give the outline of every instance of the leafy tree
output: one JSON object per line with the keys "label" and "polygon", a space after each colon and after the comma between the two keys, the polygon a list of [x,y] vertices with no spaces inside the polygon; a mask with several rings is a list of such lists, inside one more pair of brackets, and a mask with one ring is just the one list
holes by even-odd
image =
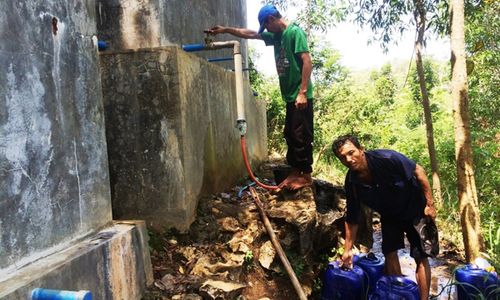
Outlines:
{"label": "leafy tree", "polygon": [[500,186],[500,166],[498,146],[498,134],[500,127],[498,120],[500,113],[500,68],[500,41],[498,37],[500,33],[500,1],[479,1],[474,5],[470,4],[466,8],[466,25],[465,29],[466,49],[468,56],[469,101],[470,124],[478,197],[486,249],[490,257],[496,264],[497,269],[500,268],[500,208],[498,204],[500,200],[498,186]]}
{"label": "leafy tree", "polygon": [[280,89],[275,79],[267,78],[268,81],[261,86],[259,92],[260,98],[265,100],[267,104],[267,118],[268,122],[267,124],[268,130],[269,148],[274,151],[283,155],[286,151],[286,145],[283,136],[284,127],[285,123],[286,105],[285,101],[282,99]]}
{"label": "leafy tree", "polygon": [[434,140],[432,119],[428,94],[422,60],[422,48],[425,42],[425,34],[428,15],[430,15],[432,20],[440,19],[440,10],[436,0],[424,0],[404,1],[384,0],[380,1],[376,0],[361,0],[352,2],[351,6],[351,10],[355,12],[355,21],[362,25],[368,24],[375,34],[373,41],[378,41],[385,51],[389,43],[397,41],[396,32],[402,34],[413,27],[416,28],[416,33],[415,47],[417,72],[419,80],[422,107],[423,107],[429,156],[431,163],[433,195],[439,206],[441,202],[441,185],[438,173],[438,163],[436,157],[436,153]]}
{"label": "leafy tree", "polygon": [[261,1],[261,3],[268,3],[276,5],[279,8],[285,11],[291,6],[295,7],[298,11],[297,21],[301,24],[310,38],[313,32],[326,32],[328,28],[334,27],[335,22],[339,22],[345,18],[347,9],[347,5],[343,5],[343,1],[333,0],[273,0],[269,1]]}
{"label": "leafy tree", "polygon": [[427,9],[422,0],[413,0],[416,7],[414,14],[417,26],[417,38],[415,42],[416,66],[421,94],[421,99],[426,127],[427,141],[432,174],[432,187],[434,196],[439,208],[442,204],[441,187],[441,182],[438,174],[439,170],[436,154],[434,139],[433,125],[428,92],[426,85],[427,80],[426,79],[423,65],[422,50],[426,28],[426,17]]}
{"label": "leafy tree", "polygon": [[396,86],[394,78],[392,74],[392,68],[390,64],[385,64],[382,68],[380,74],[376,72],[372,74],[372,78],[375,82],[375,87],[378,98],[382,103],[384,105],[389,105],[394,103],[394,98],[396,91]]}
{"label": "leafy tree", "polygon": [[311,50],[312,61],[313,65],[313,78],[315,83],[315,87],[324,88],[331,87],[334,83],[346,80],[348,76],[348,72],[346,68],[340,64],[340,53],[332,47],[334,46],[329,43],[317,43]]}
{"label": "leafy tree", "polygon": [[[437,79],[438,81],[437,75],[435,69],[436,68],[433,63],[430,59],[423,59],[423,69],[424,71],[426,88],[429,93],[432,94],[432,89],[438,84]],[[420,93],[421,95],[418,73],[415,67],[413,65],[410,71],[410,80],[409,78],[410,83],[408,86],[412,94],[413,98],[415,102],[420,104]]]}
{"label": "leafy tree", "polygon": [[452,94],[455,124],[455,148],[457,168],[459,210],[466,256],[467,262],[473,262],[476,258],[480,257],[480,253],[484,250],[484,245],[481,233],[479,209],[472,157],[470,126],[468,91],[467,79],[464,25],[464,0],[452,0],[450,9],[451,21],[451,40],[452,56],[451,60],[452,68]]}

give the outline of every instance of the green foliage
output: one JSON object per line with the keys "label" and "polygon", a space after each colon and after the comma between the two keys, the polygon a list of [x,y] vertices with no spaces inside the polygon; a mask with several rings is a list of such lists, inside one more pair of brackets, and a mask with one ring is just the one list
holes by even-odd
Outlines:
{"label": "green foliage", "polygon": [[303,24],[305,28],[309,28],[315,31],[324,32],[329,28],[335,24],[335,22],[339,22],[345,18],[347,5],[339,3],[339,1],[333,0],[310,0],[301,2],[305,3],[305,8],[299,13],[298,17],[298,21]]}
{"label": "green foliage", "polygon": [[249,264],[253,262],[253,257],[254,259],[253,252],[249,250],[249,251],[246,252],[244,258],[244,262],[245,264]]}
{"label": "green foliage", "polygon": [[286,144],[283,135],[286,111],[286,102],[282,99],[278,84],[275,79],[269,79],[268,83],[263,84],[259,93],[261,99],[265,99],[267,106],[268,134],[268,145],[271,150],[282,154],[286,152]]}
{"label": "green foliage", "polygon": [[360,1],[351,1],[350,11],[354,13],[356,22],[361,25],[370,27],[370,28],[375,34],[371,40],[373,42],[378,42],[386,51],[388,43],[396,41],[405,31],[415,28],[415,22],[412,14],[415,9],[413,1],[400,1],[386,0],[380,1],[376,0]]}
{"label": "green foliage", "polygon": [[483,228],[485,229],[483,235],[485,239],[486,245],[486,250],[491,262],[496,270],[500,271],[500,226],[498,226],[499,219],[498,212],[494,211],[493,210],[487,219],[483,219]]}
{"label": "green foliage", "polygon": [[251,84],[254,88],[258,88],[259,87],[264,83],[264,79],[262,77],[255,68],[255,64],[253,60],[254,58],[258,58],[258,56],[255,52],[251,47],[248,51],[249,51],[248,65],[249,71],[249,80]]}
{"label": "green foliage", "polygon": [[[415,5],[415,1],[380,0],[358,0],[350,2],[349,11],[354,17],[354,21],[361,26],[368,26],[374,34],[369,42],[378,42],[386,52],[389,44],[396,43],[403,34],[407,31],[414,31],[416,27],[415,16],[417,9]],[[423,9],[428,20],[426,28],[437,33],[444,34],[448,27],[448,22],[447,5],[444,1],[434,0],[422,0]]]}
{"label": "green foliage", "polygon": [[285,121],[286,108],[286,104],[282,97],[276,77],[266,77],[259,73],[255,68],[252,57],[256,57],[257,55],[253,49],[249,49],[249,66],[251,69],[249,77],[252,88],[257,94],[257,99],[260,101],[265,101],[267,108],[267,119],[268,145],[270,152],[276,152],[280,154],[284,154],[286,150],[286,145],[283,137],[283,133]]}
{"label": "green foliage", "polygon": [[243,264],[246,268],[247,270],[251,269],[254,265],[253,260],[254,260],[254,256],[252,251],[250,250],[246,252],[245,252]]}
{"label": "green foliage", "polygon": [[298,278],[303,274],[305,267],[305,262],[304,257],[291,250],[287,250],[289,251],[286,251],[286,255],[295,273]]}
{"label": "green foliage", "polygon": [[318,88],[331,87],[332,84],[336,82],[343,81],[347,78],[348,74],[347,70],[339,62],[341,57],[339,52],[332,47],[331,43],[319,41],[313,42],[311,48],[311,52],[313,67],[313,78],[315,83],[315,87]]}
{"label": "green foliage", "polygon": [[178,234],[179,236],[179,231],[176,229],[172,227],[173,228],[166,228],[161,232],[149,229],[148,228],[149,242],[149,248],[158,251],[162,251],[165,249],[163,249],[165,241],[171,239],[175,239]]}
{"label": "green foliage", "polygon": [[396,90],[396,87],[394,79],[392,75],[391,64],[387,64],[382,66],[380,74],[376,72],[372,74],[372,78],[375,82],[375,87],[376,95],[380,101],[382,105],[389,105],[393,104]]}
{"label": "green foliage", "polygon": [[306,1],[300,0],[271,0],[269,1],[261,1],[262,4],[274,4],[283,14],[289,7],[293,7],[298,10],[297,22],[308,32],[312,31],[317,32],[325,32],[337,22],[344,20],[347,12],[347,1],[333,0],[310,0]]}
{"label": "green foliage", "polygon": [[[340,55],[319,36],[312,36],[313,77],[314,81],[315,140],[314,145],[315,157],[314,176],[341,184],[346,171],[331,152],[330,145],[334,138],[343,134],[352,133],[357,135],[367,149],[388,148],[400,151],[423,166],[426,170],[430,170],[418,79],[415,68],[410,70],[408,83],[406,73],[408,61],[403,66],[387,65],[378,70],[366,71],[361,75],[352,74],[340,64]],[[500,184],[500,133],[498,118],[500,114],[500,37],[500,2],[491,0],[477,1],[466,1],[466,39],[469,65],[474,67],[469,69],[469,105],[475,178],[481,214],[483,235],[489,260],[498,270],[500,266],[500,198],[498,188]],[[447,237],[458,246],[462,245],[458,206],[453,113],[450,92],[450,64],[424,58],[424,69],[431,106],[436,150],[439,164],[444,206],[438,214]],[[379,41],[384,48],[403,31],[415,28],[413,16],[413,1],[368,0],[351,2],[349,10],[355,14],[357,22],[372,29],[374,33],[372,41]],[[282,135],[286,105],[281,98],[276,79],[258,77],[253,80],[253,86],[268,105],[268,131],[270,151],[282,153],[287,149]],[[448,33],[448,3],[444,1],[423,1],[428,14],[427,28],[440,34]],[[281,0],[280,4],[294,4],[294,1]],[[338,9],[343,9],[342,1]],[[358,80],[362,77],[369,80]]]}
{"label": "green foliage", "polygon": [[[434,66],[433,65],[432,61],[428,59],[424,59],[423,61],[424,75],[426,83],[426,88],[428,93],[431,93],[433,88],[437,84],[437,80],[436,75],[434,70],[438,67]],[[419,80],[417,70],[415,66],[413,65],[410,71],[411,76],[409,83],[409,88],[413,96],[414,101],[421,104],[421,93]]]}
{"label": "green foliage", "polygon": [[149,246],[150,250],[153,249],[157,251],[161,251],[163,246],[163,241],[161,237],[158,233],[154,231],[148,230],[149,240]]}
{"label": "green foliage", "polygon": [[317,293],[321,291],[323,284],[322,280],[320,279],[322,278],[315,278],[314,280],[313,287],[312,289],[314,293]]}

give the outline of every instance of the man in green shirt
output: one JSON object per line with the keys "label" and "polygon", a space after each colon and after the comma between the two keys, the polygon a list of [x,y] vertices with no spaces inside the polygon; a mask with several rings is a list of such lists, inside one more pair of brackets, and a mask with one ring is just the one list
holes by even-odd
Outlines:
{"label": "man in green shirt", "polygon": [[217,26],[210,29],[210,33],[214,34],[227,33],[246,39],[261,39],[268,45],[274,47],[276,65],[282,97],[286,104],[286,114],[284,135],[288,146],[287,157],[288,164],[293,168],[291,173],[278,187],[294,190],[313,184],[311,174],[312,170],[313,114],[313,89],[311,81],[312,64],[305,32],[296,24],[285,21],[274,5],[266,5],[261,8],[258,16],[260,27],[258,32],[244,28]]}

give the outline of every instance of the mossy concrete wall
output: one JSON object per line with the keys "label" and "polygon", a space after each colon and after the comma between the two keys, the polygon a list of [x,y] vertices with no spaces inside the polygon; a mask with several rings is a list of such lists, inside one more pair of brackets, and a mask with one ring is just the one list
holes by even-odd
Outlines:
{"label": "mossy concrete wall", "polygon": [[55,252],[111,222],[111,206],[103,110],[96,34],[95,2],[91,0],[84,1],[68,0],[41,0],[37,1],[0,1],[0,134],[0,280],[7,274],[39,258]]}
{"label": "mossy concrete wall", "polygon": [[31,290],[38,287],[58,289],[92,290],[95,299],[140,299],[147,285],[153,282],[147,242],[147,232],[144,223],[114,226],[101,235],[92,236],[112,222],[111,200],[99,61],[97,46],[95,0],[31,0],[12,1],[0,1],[0,116],[0,299],[31,299]]}
{"label": "mossy concrete wall", "polygon": [[[188,229],[195,217],[199,197],[207,193],[218,192],[233,185],[246,174],[241,152],[239,131],[235,128],[236,119],[235,82],[234,73],[183,51],[178,46],[129,51],[101,53],[101,64],[111,185],[114,219],[146,219],[148,225],[160,229],[173,226],[183,231]],[[247,139],[249,157],[254,166],[267,158],[267,141],[265,104],[257,101],[253,98],[248,82],[245,82],[245,106],[248,129]]]}

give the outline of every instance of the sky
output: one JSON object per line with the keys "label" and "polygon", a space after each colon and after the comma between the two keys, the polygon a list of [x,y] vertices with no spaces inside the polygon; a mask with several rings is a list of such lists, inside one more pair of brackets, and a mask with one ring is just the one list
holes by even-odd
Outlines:
{"label": "sky", "polygon": [[[387,62],[398,60],[408,60],[412,57],[414,42],[414,32],[407,32],[396,45],[390,45],[388,54],[384,54],[380,46],[377,44],[368,45],[367,42],[372,33],[368,30],[362,30],[356,25],[348,23],[341,23],[329,30],[326,37],[333,47],[341,53],[341,63],[352,70],[360,70],[378,68]],[[258,70],[266,75],[275,75],[273,52],[272,47],[266,47],[263,41],[257,40],[249,40],[247,44],[261,54],[255,63]],[[450,45],[449,40],[433,40],[428,43],[422,54],[429,55],[438,60],[449,60],[450,54]],[[247,0],[247,22],[248,28],[257,31],[259,28],[257,17],[261,5],[259,0]],[[285,20],[293,20],[294,17],[284,15]]]}

